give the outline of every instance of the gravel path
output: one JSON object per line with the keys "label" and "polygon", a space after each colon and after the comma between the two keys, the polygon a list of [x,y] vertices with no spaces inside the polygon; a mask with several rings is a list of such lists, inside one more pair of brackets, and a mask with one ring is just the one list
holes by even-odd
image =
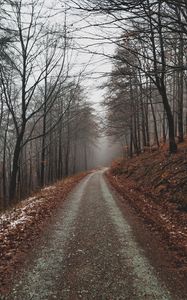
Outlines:
{"label": "gravel path", "polygon": [[103,171],[98,171],[89,175],[83,180],[78,185],[69,196],[67,200],[59,209],[53,223],[45,234],[44,241],[41,248],[36,250],[35,257],[28,269],[16,285],[10,295],[3,299],[12,300],[41,300],[56,299],[60,300],[93,299],[103,300],[122,299],[126,299],[130,300],[137,299],[154,299],[158,300],[173,299],[164,284],[160,282],[154,269],[146,258],[144,252],[139,246],[136,241],[131,228],[118,207],[115,201],[115,196],[106,183],[103,177]]}

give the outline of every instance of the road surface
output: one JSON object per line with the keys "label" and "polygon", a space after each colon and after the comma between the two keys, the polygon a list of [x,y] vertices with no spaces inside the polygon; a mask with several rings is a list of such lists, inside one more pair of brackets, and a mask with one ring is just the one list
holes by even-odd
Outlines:
{"label": "road surface", "polygon": [[9,295],[4,299],[25,300],[38,300],[59,299],[57,300],[95,299],[99,300],[126,299],[130,300],[137,299],[154,299],[159,300],[174,299],[165,285],[158,277],[157,273],[146,257],[144,250],[137,243],[132,230],[116,203],[115,199],[116,195],[111,190],[105,180],[102,170],[89,175],[79,183],[59,209],[50,228],[45,234],[43,241],[42,246],[35,251],[35,256],[30,265]]}

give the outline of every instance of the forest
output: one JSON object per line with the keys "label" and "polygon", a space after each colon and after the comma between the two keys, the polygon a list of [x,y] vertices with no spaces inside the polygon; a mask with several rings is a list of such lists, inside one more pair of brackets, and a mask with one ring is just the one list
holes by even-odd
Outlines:
{"label": "forest", "polygon": [[82,78],[81,71],[73,70],[72,38],[68,33],[66,12],[62,12],[63,19],[58,23],[54,18],[55,11],[50,4],[48,8],[45,1],[16,1],[1,1],[0,30],[0,159],[0,190],[1,206],[6,207],[16,199],[21,199],[28,195],[34,190],[54,182],[78,171],[87,169],[89,155],[94,141],[98,134],[98,126],[94,111],[81,84]]}
{"label": "forest", "polygon": [[187,300],[187,78],[187,0],[0,0],[0,300],[90,299],[169,300]]}
{"label": "forest", "polygon": [[[138,154],[150,147],[154,148],[158,148],[169,141],[169,152],[174,154],[177,150],[177,144],[183,142],[187,131],[187,95],[186,60],[187,9],[187,5],[185,1],[106,1],[102,8],[103,11],[112,15],[117,26],[123,29],[120,39],[116,42],[116,50],[113,59],[113,67],[107,83],[108,88],[104,102],[108,110],[108,129],[109,133],[122,140],[130,157],[134,153]],[[125,10],[126,16],[122,17]]]}
{"label": "forest", "polygon": [[[57,8],[45,1],[38,0],[26,1],[1,1],[0,32],[0,50],[1,54],[0,77],[0,95],[1,99],[0,114],[0,155],[1,159],[0,178],[1,207],[6,207],[15,199],[21,199],[36,189],[69,175],[88,168],[88,160],[99,136],[101,130],[115,141],[122,144],[124,155],[131,157],[147,150],[152,150],[162,147],[168,143],[170,153],[177,153],[177,144],[183,142],[187,131],[187,80],[186,65],[187,57],[186,53],[187,41],[187,6],[186,1],[168,0],[153,0],[119,1],[111,0],[100,2],[96,0],[88,1],[84,0],[67,2],[59,1],[61,5]],[[104,96],[99,103],[104,112],[104,125],[100,128],[99,114],[94,109],[84,88],[84,70],[74,68],[76,58],[73,52],[75,48],[74,37],[69,28],[68,13],[72,10],[83,19],[90,14],[96,17],[104,18],[100,24],[87,21],[87,28],[102,27],[102,35],[95,32],[96,38],[88,36],[88,40],[98,40],[106,48],[105,41],[112,43],[114,47],[114,53],[105,54],[94,48],[85,47],[88,54],[101,56],[110,61],[111,71],[102,74],[103,80],[100,86],[104,91]],[[111,28],[111,35],[104,30],[107,26]]]}

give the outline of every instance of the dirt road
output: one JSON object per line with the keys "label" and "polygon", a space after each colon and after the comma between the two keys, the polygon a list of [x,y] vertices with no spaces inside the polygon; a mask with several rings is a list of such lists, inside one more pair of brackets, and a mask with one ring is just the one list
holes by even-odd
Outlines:
{"label": "dirt road", "polygon": [[158,273],[154,268],[146,257],[145,252],[138,244],[134,235],[133,230],[117,205],[115,199],[116,195],[111,191],[103,176],[103,171],[97,171],[89,175],[76,187],[59,209],[50,228],[46,233],[41,247],[35,250],[34,257],[27,269],[14,287],[14,290],[4,299],[25,300],[70,299],[74,300],[79,299],[101,299],[105,300],[120,299],[155,299],[159,300],[170,299],[183,299],[174,297],[160,278]]}

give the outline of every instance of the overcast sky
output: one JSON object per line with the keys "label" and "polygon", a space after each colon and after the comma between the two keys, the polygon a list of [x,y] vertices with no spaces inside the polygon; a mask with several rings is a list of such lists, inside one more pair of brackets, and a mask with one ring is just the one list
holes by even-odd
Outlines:
{"label": "overcast sky", "polygon": [[[103,98],[104,90],[99,88],[107,79],[106,74],[110,72],[112,65],[110,60],[105,56],[111,56],[115,50],[115,46],[109,40],[109,38],[113,39],[120,35],[120,32],[118,32],[113,28],[105,24],[110,21],[110,20],[104,16],[96,16],[90,15],[81,11],[71,10],[67,10],[67,22],[70,34],[73,38],[73,47],[75,48],[73,58],[74,72],[84,70],[84,79],[82,82],[86,89],[88,97],[88,100],[95,104],[95,108],[99,111],[103,109],[99,105]],[[53,6],[53,8],[56,7],[56,12],[61,8],[61,13],[55,16],[54,19],[59,22],[63,22],[63,10],[65,6],[63,0],[61,2],[61,6],[57,1],[51,2],[50,0],[46,0],[48,4]]]}

